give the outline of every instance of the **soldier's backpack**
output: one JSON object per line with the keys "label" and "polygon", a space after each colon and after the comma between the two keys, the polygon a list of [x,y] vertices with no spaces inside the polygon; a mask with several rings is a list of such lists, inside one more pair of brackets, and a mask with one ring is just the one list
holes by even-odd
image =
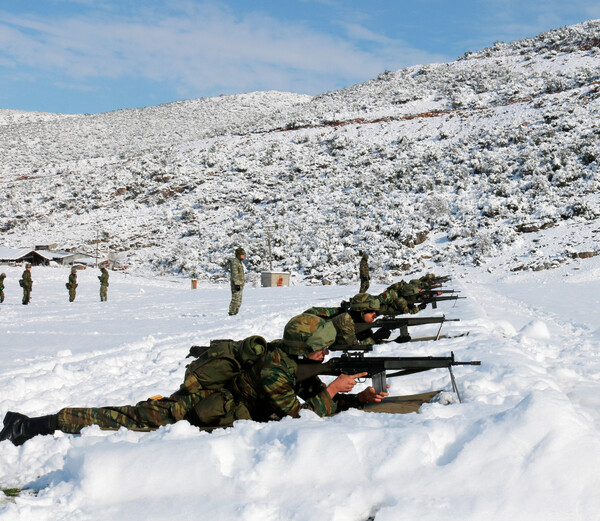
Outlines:
{"label": "soldier's backpack", "polygon": [[185,417],[191,424],[206,428],[231,426],[236,419],[251,419],[251,415],[245,405],[237,402],[231,392],[225,388],[226,384],[253,365],[264,356],[267,350],[267,343],[265,339],[259,336],[253,336],[240,341],[228,340],[211,340],[210,346],[191,346],[190,355],[198,358],[187,366],[184,381],[179,390],[176,394],[193,394],[199,397],[197,402]]}
{"label": "soldier's backpack", "polygon": [[218,390],[257,362],[267,352],[267,343],[265,339],[259,336],[251,336],[241,341],[227,340],[211,340],[209,347],[195,346],[191,350],[197,358],[187,366],[182,390],[192,394],[200,390]]}

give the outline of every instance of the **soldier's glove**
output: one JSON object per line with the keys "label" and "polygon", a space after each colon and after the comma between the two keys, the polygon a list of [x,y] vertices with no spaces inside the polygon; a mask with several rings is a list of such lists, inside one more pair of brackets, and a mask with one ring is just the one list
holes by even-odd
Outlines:
{"label": "soldier's glove", "polygon": [[240,291],[241,289],[241,285],[235,285],[234,288],[235,286],[235,291]]}
{"label": "soldier's glove", "polygon": [[418,308],[420,309],[418,310],[422,310],[426,309],[427,305],[426,303],[421,303],[422,304],[419,304]]}
{"label": "soldier's glove", "polygon": [[384,328],[380,328],[374,332],[373,335],[374,340],[377,342],[384,340],[390,337],[391,333],[390,329]]}

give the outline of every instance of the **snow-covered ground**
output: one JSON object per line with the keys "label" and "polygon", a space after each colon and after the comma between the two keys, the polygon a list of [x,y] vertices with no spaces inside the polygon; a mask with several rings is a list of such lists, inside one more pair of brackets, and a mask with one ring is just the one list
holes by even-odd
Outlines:
{"label": "snow-covered ground", "polygon": [[[420,314],[461,318],[444,326],[447,333],[470,331],[469,336],[431,342],[378,346],[378,354],[446,356],[453,350],[459,360],[482,360],[482,366],[457,367],[455,373],[464,403],[424,404],[419,414],[389,415],[352,410],[324,420],[307,411],[300,418],[262,424],[247,421],[237,422],[235,427],[206,434],[183,421],[151,433],[102,431],[92,426],[78,436],[61,434],[34,438],[20,447],[0,442],[0,488],[25,488],[17,498],[0,500],[0,519],[14,521],[49,520],[156,520],[193,519],[261,521],[374,520],[600,520],[600,257],[560,265],[555,270],[510,272],[489,266],[451,269],[453,284],[467,298]],[[242,338],[253,333],[277,339],[289,317],[312,305],[334,305],[358,291],[356,286],[294,286],[287,288],[247,287],[240,315],[228,317],[229,287],[204,284],[192,291],[189,279],[146,278],[111,272],[108,303],[99,303],[97,269],[80,272],[77,300],[69,304],[65,285],[68,269],[33,267],[33,298],[30,306],[22,306],[17,281],[22,269],[2,266],[7,275],[6,301],[0,307],[0,416],[10,409],[33,415],[50,414],[65,406],[94,406],[127,404],[176,390],[181,382],[190,345],[207,343],[210,338]],[[435,370],[390,381],[392,396],[450,388],[447,371]],[[414,333],[429,333],[428,325],[413,329]]]}

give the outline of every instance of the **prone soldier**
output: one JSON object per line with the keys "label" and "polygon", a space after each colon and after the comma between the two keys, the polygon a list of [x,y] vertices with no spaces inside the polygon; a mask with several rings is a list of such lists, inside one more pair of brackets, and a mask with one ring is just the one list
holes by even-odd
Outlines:
{"label": "prone soldier", "polygon": [[365,329],[361,328],[362,332],[357,334],[356,327],[356,323],[372,323],[380,311],[380,304],[377,298],[367,293],[359,293],[350,299],[349,303],[342,303],[343,305],[339,307],[314,307],[307,310],[303,313],[313,314],[326,319],[334,326],[336,331],[335,346],[347,346],[372,345],[385,338],[389,338],[389,332],[385,337],[383,331],[373,333],[369,328]]}
{"label": "prone soldier", "polygon": [[124,427],[133,430],[149,431],[184,419],[205,430],[230,426],[238,419],[251,419],[257,421],[267,421],[287,416],[298,417],[301,409],[310,409],[320,416],[329,416],[346,409],[380,402],[388,392],[376,392],[372,386],[355,395],[342,394],[352,390],[358,378],[364,377],[367,373],[339,376],[327,386],[316,376],[297,382],[295,376],[300,358],[306,358],[315,362],[322,362],[337,334],[332,323],[312,314],[301,314],[291,319],[285,326],[283,339],[268,343],[262,337],[253,336],[241,341],[220,341],[207,349],[207,356],[201,356],[187,367],[184,382],[177,391],[167,398],[157,397],[129,406],[90,408],[64,408],[55,414],[31,418],[19,413],[9,411],[4,418],[4,427],[0,434],[0,441],[9,440],[18,446],[34,436],[51,434],[58,430],[68,433],[79,433],[85,426],[98,425],[101,429],[114,430]]}

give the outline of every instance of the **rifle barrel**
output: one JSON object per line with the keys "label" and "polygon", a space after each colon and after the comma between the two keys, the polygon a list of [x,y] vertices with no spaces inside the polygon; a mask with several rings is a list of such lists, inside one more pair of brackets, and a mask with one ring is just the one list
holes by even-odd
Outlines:
{"label": "rifle barrel", "polygon": [[298,363],[296,378],[298,382],[313,376],[326,375],[355,374],[365,372],[370,376],[392,370],[397,372],[386,375],[390,377],[406,375],[438,368],[450,368],[457,365],[481,365],[481,361],[455,361],[453,352],[450,357],[368,357],[347,355],[331,358],[326,363],[303,362]]}

